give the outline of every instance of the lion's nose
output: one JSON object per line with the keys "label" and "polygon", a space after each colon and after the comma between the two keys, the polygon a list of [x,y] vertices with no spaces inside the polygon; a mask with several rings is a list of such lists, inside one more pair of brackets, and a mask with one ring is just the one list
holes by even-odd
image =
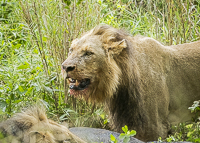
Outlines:
{"label": "lion's nose", "polygon": [[62,65],[62,67],[66,72],[73,71],[75,68],[75,66],[66,66]]}

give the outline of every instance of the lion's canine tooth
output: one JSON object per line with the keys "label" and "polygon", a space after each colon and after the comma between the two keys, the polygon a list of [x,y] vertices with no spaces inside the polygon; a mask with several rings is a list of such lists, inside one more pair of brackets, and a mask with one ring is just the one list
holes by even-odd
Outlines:
{"label": "lion's canine tooth", "polygon": [[74,83],[75,80],[71,78],[69,78],[69,81],[72,83]]}
{"label": "lion's canine tooth", "polygon": [[76,80],[75,85],[78,86],[78,80]]}

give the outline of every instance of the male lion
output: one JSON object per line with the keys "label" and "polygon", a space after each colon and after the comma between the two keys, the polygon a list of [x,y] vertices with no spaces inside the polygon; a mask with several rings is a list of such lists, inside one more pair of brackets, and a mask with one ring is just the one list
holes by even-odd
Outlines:
{"label": "male lion", "polygon": [[102,26],[98,26],[88,32],[79,39],[73,41],[69,50],[68,58],[62,63],[62,72],[65,78],[67,78],[69,82],[70,94],[76,97],[81,97],[96,103],[103,103],[107,106],[111,116],[115,131],[121,131],[121,127],[127,125],[129,128],[137,131],[137,138],[146,141],[151,141],[156,140],[160,137],[165,138],[170,130],[170,124],[174,124],[190,120],[191,116],[190,112],[188,108],[194,101],[200,99],[200,41],[184,44],[172,46],[164,46],[157,41],[151,38],[138,36],[133,37],[122,31],[106,25]]}
{"label": "male lion", "polygon": [[57,124],[57,123],[48,119],[47,118],[44,108],[43,108],[36,106],[16,114],[11,118],[1,123],[0,124],[0,143],[52,143],[86,143],[78,137],[71,133],[65,126]]}

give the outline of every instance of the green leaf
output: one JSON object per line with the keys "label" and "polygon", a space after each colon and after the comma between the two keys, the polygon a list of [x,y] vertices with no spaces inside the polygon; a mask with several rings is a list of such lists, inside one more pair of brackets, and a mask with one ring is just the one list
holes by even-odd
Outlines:
{"label": "green leaf", "polygon": [[33,50],[34,53],[38,54],[38,51],[35,47]]}
{"label": "green leaf", "polygon": [[80,3],[84,0],[78,0],[77,4],[80,5],[78,4],[82,4]]}
{"label": "green leaf", "polygon": [[58,77],[56,76],[55,76],[51,79],[49,80],[52,81],[56,79]]}
{"label": "green leaf", "polygon": [[193,141],[197,142],[200,142],[200,138],[198,138]]}
{"label": "green leaf", "polygon": [[44,86],[44,89],[49,92],[52,93],[53,93],[53,91],[50,87]]}
{"label": "green leaf", "polygon": [[130,141],[130,137],[126,137],[123,141],[124,143],[128,143]]}
{"label": "green leaf", "polygon": [[111,141],[115,141],[116,139],[111,133],[110,136]]}
{"label": "green leaf", "polygon": [[30,63],[25,62],[25,63],[19,66],[18,65],[18,69],[26,69],[30,67],[29,64]]}
{"label": "green leaf", "polygon": [[189,124],[185,126],[185,127],[189,129],[190,128],[192,128],[193,124]]}
{"label": "green leaf", "polygon": [[123,139],[122,140],[126,137],[126,134],[125,133],[121,133],[119,137],[119,139]]}
{"label": "green leaf", "polygon": [[104,125],[108,123],[108,120],[106,118],[104,121]]}
{"label": "green leaf", "polygon": [[105,115],[103,114],[101,114],[100,117],[104,120],[105,119]]}
{"label": "green leaf", "polygon": [[3,110],[6,106],[7,105],[6,101],[2,98],[0,98],[0,108]]}
{"label": "green leaf", "polygon": [[2,46],[3,46],[5,42],[4,41],[3,39],[2,41]]}
{"label": "green leaf", "polygon": [[69,116],[69,113],[66,113],[62,115],[59,117],[59,120],[64,121],[62,120],[67,120],[69,118],[66,116]]}
{"label": "green leaf", "polygon": [[192,132],[188,132],[187,135],[187,137],[189,137],[194,133]]}
{"label": "green leaf", "polygon": [[43,42],[46,42],[47,41],[47,37],[42,37]]}
{"label": "green leaf", "polygon": [[14,46],[14,48],[18,48],[17,49],[21,47],[21,44],[18,44]]}
{"label": "green leaf", "polygon": [[15,99],[15,96],[12,92],[10,96],[12,101],[13,100]]}
{"label": "green leaf", "polygon": [[24,90],[20,85],[18,88],[20,92],[23,92]]}
{"label": "green leaf", "polygon": [[0,131],[0,139],[6,138],[5,137]]}
{"label": "green leaf", "polygon": [[133,136],[137,135],[136,134],[136,131],[135,130],[131,130],[130,134],[128,135]]}
{"label": "green leaf", "polygon": [[128,128],[126,124],[123,128],[122,126],[122,129],[125,133],[126,135],[128,131]]}
{"label": "green leaf", "polygon": [[22,101],[23,100],[16,100],[12,103],[16,103],[16,104]]}
{"label": "green leaf", "polygon": [[71,0],[64,0],[64,1],[67,5],[68,7],[71,3]]}

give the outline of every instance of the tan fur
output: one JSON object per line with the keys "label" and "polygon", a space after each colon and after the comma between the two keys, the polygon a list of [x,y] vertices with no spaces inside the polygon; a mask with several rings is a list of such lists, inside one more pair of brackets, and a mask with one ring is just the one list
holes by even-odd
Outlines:
{"label": "tan fur", "polygon": [[0,139],[0,143],[22,143],[20,142],[27,143],[86,143],[78,137],[72,134],[65,126],[58,124],[55,122],[51,120],[47,119],[44,108],[38,106],[34,106],[20,113],[16,113],[13,117],[1,123],[0,124],[0,133],[5,137],[2,139]]}
{"label": "tan fur", "polygon": [[[188,107],[192,105],[193,101],[200,99],[200,41],[173,46],[164,46],[157,41],[151,38],[139,36],[134,37],[112,27],[104,25],[105,26],[98,26],[87,33],[80,38],[73,41],[70,50],[69,57],[62,63],[63,67],[76,66],[75,70],[67,72],[68,76],[75,79],[91,78],[91,83],[87,89],[87,93],[81,94],[81,91],[76,91],[81,95],[78,97],[82,97],[93,102],[104,103],[107,107],[110,113],[115,130],[120,131],[122,126],[127,125],[130,129],[134,129],[138,132],[136,138],[146,141],[156,140],[160,137],[165,138],[170,130],[170,124],[174,124],[191,120],[192,115],[188,109]],[[88,51],[93,52],[93,54],[89,56],[83,55]],[[66,74],[66,71],[62,70],[62,72]]]}

